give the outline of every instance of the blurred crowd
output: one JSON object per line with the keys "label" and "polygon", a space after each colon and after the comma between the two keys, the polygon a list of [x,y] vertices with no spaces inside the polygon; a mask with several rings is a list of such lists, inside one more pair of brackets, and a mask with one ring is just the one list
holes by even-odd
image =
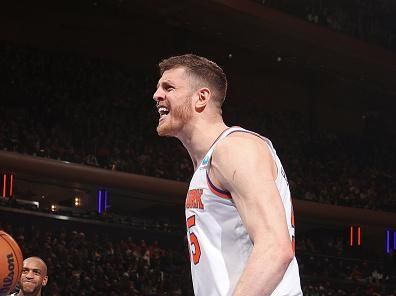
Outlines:
{"label": "blurred crowd", "polygon": [[132,237],[132,233],[124,232],[125,237],[115,238],[111,236],[111,231],[102,228],[101,231],[86,233],[80,230],[72,230],[65,228],[53,229],[31,225],[12,225],[8,224],[1,228],[14,236],[20,246],[25,257],[32,255],[39,256],[44,259],[48,267],[49,283],[44,291],[44,295],[60,296],[79,295],[115,295],[119,296],[124,295],[158,296],[173,295],[192,295],[188,269],[188,254],[181,242],[179,247],[169,247],[160,246],[157,241],[147,242],[143,239]]}
{"label": "blurred crowd", "polygon": [[395,295],[396,291],[395,281],[396,279],[396,263],[395,252],[388,255],[382,256],[362,247],[350,246],[344,236],[340,232],[328,229],[318,229],[300,234],[296,244],[296,251],[300,264],[300,273],[302,277],[304,285],[304,295],[312,296],[321,295]]}
{"label": "blurred crowd", "polygon": [[[97,58],[89,58],[68,53],[52,52],[7,44],[0,44],[0,67],[2,106],[0,110],[0,149],[115,170],[188,182],[192,172],[191,160],[178,140],[158,137],[155,130],[158,117],[152,98],[157,78],[156,73],[131,66],[123,65]],[[323,131],[316,128],[309,114],[285,111],[274,113],[266,112],[264,106],[251,105],[241,109],[226,103],[224,115],[228,122],[252,129],[270,138],[284,164],[294,198],[333,204],[396,211],[396,185],[392,163],[396,163],[394,151],[396,147],[395,139],[387,134],[387,128],[371,124],[361,134],[345,135]],[[250,114],[260,114],[253,118]]]}
{"label": "blurred crowd", "polygon": [[333,30],[348,34],[354,37],[365,41],[392,49],[396,49],[396,21],[395,17],[396,11],[396,3],[392,0],[348,0],[344,1],[324,0],[319,1],[313,0],[294,1],[290,0],[254,0],[267,6],[284,11],[292,15],[316,24],[325,26]]}
{"label": "blurred crowd", "polygon": [[[132,229],[103,227],[81,223],[76,226],[66,221],[49,223],[42,218],[26,215],[20,220],[11,212],[7,220],[0,221],[0,229],[10,233],[18,242],[22,249],[24,256],[41,256],[48,265],[49,283],[44,291],[44,295],[61,296],[78,295],[139,295],[144,296],[193,295],[189,267],[189,256],[186,239],[166,237],[151,240],[139,236]],[[396,262],[395,253],[382,256],[374,253],[362,252],[347,246],[340,233],[335,235],[332,230],[319,228],[314,231],[308,231],[299,235],[296,242],[296,254],[299,262],[301,279],[304,295],[312,296],[345,295],[395,296]],[[151,231],[147,230],[146,235]]]}

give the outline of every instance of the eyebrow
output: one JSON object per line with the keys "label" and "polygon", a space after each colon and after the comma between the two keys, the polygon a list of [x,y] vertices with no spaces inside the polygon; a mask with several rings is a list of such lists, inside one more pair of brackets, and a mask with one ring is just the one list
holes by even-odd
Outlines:
{"label": "eyebrow", "polygon": [[158,89],[160,85],[169,86],[173,86],[174,84],[169,80],[163,80],[165,81],[158,82],[157,85],[157,89]]}
{"label": "eyebrow", "polygon": [[30,268],[25,267],[24,266],[23,271],[27,271],[32,270],[32,271],[37,273],[41,273],[41,270],[37,268],[30,269]]}

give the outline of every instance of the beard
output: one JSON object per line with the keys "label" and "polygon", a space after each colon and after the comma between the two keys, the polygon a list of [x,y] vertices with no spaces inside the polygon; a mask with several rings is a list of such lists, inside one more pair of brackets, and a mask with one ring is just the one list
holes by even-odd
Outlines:
{"label": "beard", "polygon": [[182,105],[175,107],[163,121],[158,124],[157,128],[157,132],[159,136],[174,136],[177,132],[181,130],[185,124],[189,121],[192,116],[192,109],[189,98],[187,98]]}

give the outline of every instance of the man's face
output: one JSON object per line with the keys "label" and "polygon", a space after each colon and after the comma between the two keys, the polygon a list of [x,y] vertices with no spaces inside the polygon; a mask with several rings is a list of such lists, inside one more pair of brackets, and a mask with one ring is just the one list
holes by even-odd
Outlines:
{"label": "man's face", "polygon": [[29,258],[24,260],[22,273],[20,281],[21,290],[23,291],[24,295],[36,295],[41,290],[42,286],[46,285],[48,279],[47,274],[47,268],[40,259],[36,258]]}
{"label": "man's face", "polygon": [[191,77],[188,76],[183,68],[175,68],[164,72],[157,85],[157,89],[153,97],[157,104],[157,108],[160,116],[157,128],[157,131],[160,136],[176,136],[189,121],[193,115],[192,101],[191,100],[194,90],[191,84]]}

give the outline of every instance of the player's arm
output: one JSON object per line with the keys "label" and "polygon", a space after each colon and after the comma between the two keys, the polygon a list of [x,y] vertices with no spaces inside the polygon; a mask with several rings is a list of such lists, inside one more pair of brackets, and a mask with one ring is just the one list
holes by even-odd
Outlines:
{"label": "player's arm", "polygon": [[265,295],[270,295],[282,279],[294,255],[288,231],[284,208],[277,188],[275,184],[277,169],[270,151],[264,141],[257,137],[249,134],[235,133],[219,142],[213,154],[210,175],[214,182],[221,188],[228,190],[231,194],[240,215],[254,245],[251,255],[234,292],[234,296]]}

